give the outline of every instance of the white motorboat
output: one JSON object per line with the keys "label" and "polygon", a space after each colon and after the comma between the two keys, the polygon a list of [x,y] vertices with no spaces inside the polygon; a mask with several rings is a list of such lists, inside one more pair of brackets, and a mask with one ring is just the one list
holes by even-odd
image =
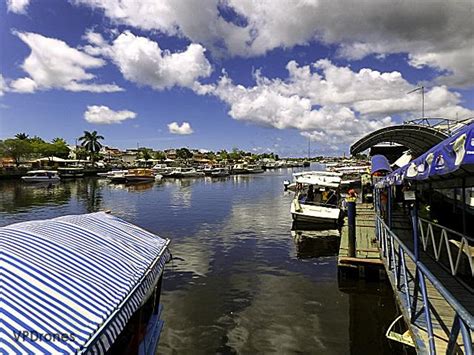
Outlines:
{"label": "white motorboat", "polygon": [[214,169],[211,173],[211,177],[226,177],[230,175],[229,170],[224,168],[220,168],[218,169]]}
{"label": "white motorboat", "polygon": [[125,175],[128,173],[128,170],[117,170],[113,171],[110,171],[107,177],[108,180],[113,183],[125,183],[126,181]]}
{"label": "white motorboat", "polygon": [[248,165],[244,163],[240,163],[238,164],[234,164],[232,167],[232,173],[235,174],[245,174],[249,172],[248,169]]}
{"label": "white motorboat", "polygon": [[284,182],[284,186],[285,190],[296,191],[298,184],[305,185],[320,185],[336,188],[341,184],[342,173],[331,172],[325,171],[307,171],[293,174],[293,182],[286,180]]}
{"label": "white motorboat", "polygon": [[155,175],[151,169],[130,169],[126,175],[125,173],[125,181],[128,183],[141,182],[154,181],[155,179]]}
{"label": "white motorboat", "polygon": [[247,172],[251,174],[259,173],[263,173],[264,171],[262,167],[262,166],[254,164],[249,164],[247,167]]}
{"label": "white motorboat", "polygon": [[165,175],[173,171],[174,168],[170,167],[169,167],[165,164],[157,164],[153,166],[152,169],[155,174]]}
{"label": "white motorboat", "polygon": [[204,172],[194,169],[196,168],[191,168],[177,167],[170,173],[165,176],[175,178],[197,177],[201,177],[205,175]]}
{"label": "white motorboat", "polygon": [[45,182],[56,182],[60,181],[60,177],[58,175],[57,171],[45,170],[35,170],[31,171],[29,171],[26,175],[21,177],[22,180],[26,182],[32,183]]}
{"label": "white motorboat", "polygon": [[312,174],[308,176],[302,175],[296,178],[297,183],[302,187],[296,193],[291,205],[290,210],[294,221],[301,222],[319,224],[323,223],[328,224],[337,224],[340,218],[341,212],[339,205],[339,194],[338,190],[341,180],[340,176],[321,176]]}

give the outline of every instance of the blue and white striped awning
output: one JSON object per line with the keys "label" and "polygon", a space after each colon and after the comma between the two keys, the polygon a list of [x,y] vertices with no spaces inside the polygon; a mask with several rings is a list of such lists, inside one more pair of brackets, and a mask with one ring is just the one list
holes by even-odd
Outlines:
{"label": "blue and white striped awning", "polygon": [[0,353],[104,353],[112,344],[132,315],[140,306],[145,296],[156,284],[165,264],[170,258],[168,241],[123,220],[103,212],[89,214],[65,216],[49,220],[19,223],[0,228]]}

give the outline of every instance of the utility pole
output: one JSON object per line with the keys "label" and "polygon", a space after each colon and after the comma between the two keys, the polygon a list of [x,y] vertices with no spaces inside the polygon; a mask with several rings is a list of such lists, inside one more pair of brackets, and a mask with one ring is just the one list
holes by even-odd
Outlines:
{"label": "utility pole", "polygon": [[425,118],[424,109],[424,97],[425,87],[423,86],[421,86],[413,90],[408,92],[407,94],[409,94],[417,91],[421,91],[422,99],[421,111],[422,113],[421,117],[422,119]]}

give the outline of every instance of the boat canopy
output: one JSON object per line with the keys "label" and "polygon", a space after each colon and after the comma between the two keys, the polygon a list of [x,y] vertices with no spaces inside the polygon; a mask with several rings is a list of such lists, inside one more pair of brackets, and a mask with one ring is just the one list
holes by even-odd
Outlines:
{"label": "boat canopy", "polygon": [[464,186],[474,186],[474,123],[471,123],[409,163],[394,171],[379,182],[377,187],[402,184],[404,180],[427,180],[438,187],[462,186],[461,180],[464,179]]}
{"label": "boat canopy", "polygon": [[388,160],[385,156],[381,155],[373,155],[371,161],[371,173],[372,175],[378,172],[391,172],[392,170],[390,166],[390,164]]}
{"label": "boat canopy", "polygon": [[1,273],[0,326],[0,352],[13,353],[105,353],[119,335],[134,312],[140,307],[145,295],[153,289],[163,270],[164,265],[170,258],[168,247],[169,241],[104,212],[82,215],[72,215],[46,220],[19,223],[0,228]]}
{"label": "boat canopy", "polygon": [[335,188],[339,187],[341,183],[341,176],[335,176],[315,174],[304,174],[295,176],[295,182],[300,184],[307,185],[314,185],[322,187],[326,187]]}

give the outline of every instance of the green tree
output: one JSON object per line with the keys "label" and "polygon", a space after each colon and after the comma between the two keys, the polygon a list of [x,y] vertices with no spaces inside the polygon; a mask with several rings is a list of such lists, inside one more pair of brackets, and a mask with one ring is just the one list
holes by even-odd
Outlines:
{"label": "green tree", "polygon": [[62,138],[54,138],[51,144],[49,144],[51,153],[51,155],[59,157],[64,159],[68,158],[69,154],[70,151],[66,141]]}
{"label": "green tree", "polygon": [[102,148],[102,144],[99,141],[104,139],[104,137],[100,135],[97,134],[97,131],[90,132],[88,131],[84,131],[84,135],[78,139],[81,141],[82,148],[83,146],[89,154],[90,157],[92,162],[93,162],[96,155],[100,150]]}
{"label": "green tree", "polygon": [[27,140],[29,137],[29,135],[25,133],[19,133],[15,135],[15,139],[16,138],[20,140]]}
{"label": "green tree", "polygon": [[192,152],[189,149],[185,148],[179,148],[181,149],[177,149],[176,152],[177,157],[182,159],[185,160],[192,158],[193,156]]}
{"label": "green tree", "polygon": [[166,154],[162,151],[158,151],[154,152],[154,158],[159,160],[163,160],[166,159]]}
{"label": "green tree", "polygon": [[242,157],[242,152],[237,148],[233,148],[231,154],[230,152],[228,156],[229,158],[230,159],[234,161],[237,161],[241,159]]}
{"label": "green tree", "polygon": [[26,140],[19,139],[17,138],[13,139],[9,138],[0,143],[0,155],[3,157],[8,157],[13,158],[17,167],[24,158],[28,157],[31,153],[31,148],[30,143]]}
{"label": "green tree", "polygon": [[152,155],[153,151],[151,149],[147,148],[141,148],[139,154],[140,158],[146,160],[152,159],[153,156]]}

